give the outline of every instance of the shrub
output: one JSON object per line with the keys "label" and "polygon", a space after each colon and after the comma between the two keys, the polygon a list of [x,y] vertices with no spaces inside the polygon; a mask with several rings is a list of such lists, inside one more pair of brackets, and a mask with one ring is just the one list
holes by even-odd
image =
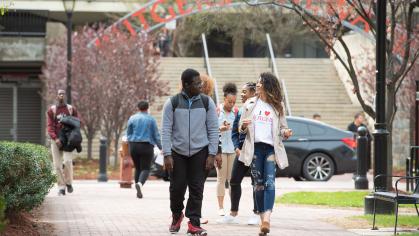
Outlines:
{"label": "shrub", "polygon": [[45,147],[38,145],[26,143],[6,142],[0,142],[0,195],[4,196],[6,205],[6,215],[19,212],[23,210],[28,211],[41,204],[55,181],[55,176],[52,171],[52,167],[48,151]]}
{"label": "shrub", "polygon": [[5,205],[5,201],[3,197],[0,197],[0,234],[3,231],[6,225],[5,214],[6,207]]}

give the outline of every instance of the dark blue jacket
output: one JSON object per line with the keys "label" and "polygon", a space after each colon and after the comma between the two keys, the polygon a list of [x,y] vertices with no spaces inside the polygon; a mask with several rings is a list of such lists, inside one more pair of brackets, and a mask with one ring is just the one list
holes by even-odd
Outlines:
{"label": "dark blue jacket", "polygon": [[235,149],[238,148],[241,150],[246,137],[246,133],[240,134],[239,131],[238,127],[242,111],[240,110],[237,115],[233,123],[232,134],[232,139],[234,146]]}

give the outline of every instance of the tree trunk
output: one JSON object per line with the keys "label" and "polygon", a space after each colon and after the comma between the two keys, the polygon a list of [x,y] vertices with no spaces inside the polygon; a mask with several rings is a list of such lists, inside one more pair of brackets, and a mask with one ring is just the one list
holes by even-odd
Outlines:
{"label": "tree trunk", "polygon": [[89,135],[88,137],[87,135],[87,139],[88,143],[87,148],[88,160],[92,160],[92,147],[93,137],[94,137],[93,135]]}
{"label": "tree trunk", "polygon": [[105,136],[107,140],[107,158],[106,156],[107,161],[107,165],[111,164],[110,163],[110,152],[111,148],[112,134],[111,132],[107,132],[106,130],[105,135]]}
{"label": "tree trunk", "polygon": [[117,169],[118,161],[118,154],[119,140],[120,134],[115,134],[114,147],[114,155],[115,157],[114,162],[114,166],[113,164],[114,169]]}
{"label": "tree trunk", "polygon": [[[395,90],[394,86],[387,86],[387,94],[386,113],[386,117],[387,129],[389,133],[388,137],[387,146],[387,161],[388,175],[392,175],[393,171],[393,150],[392,146],[393,142],[392,137],[393,125],[394,119],[391,120],[391,117],[396,113],[394,106],[395,102],[396,104],[395,95]],[[392,182],[389,178],[388,181],[388,186],[392,186]]]}

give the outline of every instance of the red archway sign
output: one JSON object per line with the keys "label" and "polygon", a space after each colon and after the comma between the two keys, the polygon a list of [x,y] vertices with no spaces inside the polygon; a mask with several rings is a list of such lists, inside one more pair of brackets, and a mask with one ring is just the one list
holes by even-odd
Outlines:
{"label": "red archway sign", "polygon": [[[178,19],[194,14],[210,10],[235,7],[247,5],[244,1],[232,0],[196,0],[192,1],[178,0],[168,4],[165,0],[151,0],[140,8],[126,15],[110,26],[105,30],[105,34],[113,31],[111,30],[116,28],[120,29],[123,28],[134,36],[141,32],[150,32],[159,28],[169,22]],[[350,21],[352,22],[343,21],[343,25],[359,33],[372,40],[375,40],[373,36],[369,34],[370,29],[367,23],[360,16]],[[293,0],[298,4],[304,7],[305,10],[321,16],[326,16],[327,13],[321,9],[311,0],[302,1],[300,0]],[[339,18],[344,19],[350,11],[351,6],[342,0],[338,0],[339,8],[341,11]],[[277,4],[282,5],[289,8],[292,5],[285,0],[277,0]],[[93,43],[100,44],[103,39],[103,35],[90,42],[89,46]]]}

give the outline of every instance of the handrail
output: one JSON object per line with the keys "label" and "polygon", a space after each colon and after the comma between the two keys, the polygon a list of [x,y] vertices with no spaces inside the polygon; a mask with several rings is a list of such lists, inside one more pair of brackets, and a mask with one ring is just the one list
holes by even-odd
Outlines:
{"label": "handrail", "polygon": [[283,89],[286,107],[287,112],[289,116],[292,116],[290,102],[289,104],[289,99],[287,90],[286,85],[284,80],[279,78],[279,74],[278,71],[274,54],[270,36],[268,32],[266,35],[269,51],[270,56],[270,60],[272,67],[272,71],[277,78],[280,79],[282,85],[282,89]]}
{"label": "handrail", "polygon": [[214,80],[215,100],[216,98],[215,104],[218,104],[219,100],[219,97],[217,83],[215,78],[213,77],[211,68],[209,60],[209,56],[208,51],[206,38],[204,33],[202,33],[202,40],[204,52],[204,59],[205,65],[207,72],[208,76]]}

